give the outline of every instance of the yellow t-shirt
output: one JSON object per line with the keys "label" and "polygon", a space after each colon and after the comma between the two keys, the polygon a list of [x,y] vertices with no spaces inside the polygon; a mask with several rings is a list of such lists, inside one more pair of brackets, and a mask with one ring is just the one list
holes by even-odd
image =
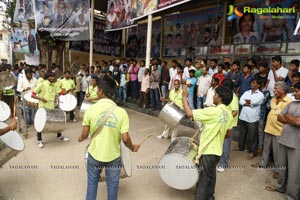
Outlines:
{"label": "yellow t-shirt", "polygon": [[45,81],[44,78],[40,77],[39,79],[38,77],[37,84],[38,85],[44,82]]}
{"label": "yellow t-shirt", "polygon": [[[231,112],[235,111],[239,111],[239,102],[238,97],[234,94],[233,93],[233,98],[231,102],[228,106],[228,107]],[[234,117],[233,118],[231,128],[236,127],[238,123],[238,114]]]}
{"label": "yellow t-shirt", "polygon": [[180,109],[183,109],[182,94],[182,89],[179,89],[179,90],[176,94],[175,89],[172,89],[169,94],[169,97],[170,101],[174,102]]}
{"label": "yellow t-shirt", "polygon": [[[88,90],[90,95],[89,98],[91,99],[96,98],[98,95],[98,87],[97,86],[93,87],[92,85],[88,87],[90,88],[86,91],[88,92]],[[96,102],[99,100],[94,100],[91,102]]]}
{"label": "yellow t-shirt", "polygon": [[[129,132],[129,118],[127,113],[124,109],[120,107],[116,107],[112,114],[109,117],[102,129],[100,133],[94,138],[91,141],[88,151],[92,156],[95,159],[102,162],[109,162],[116,159],[116,158],[120,157],[120,147],[119,147],[121,140],[121,134]],[[91,136],[94,132],[102,122],[101,121],[104,117],[106,113],[112,106],[116,105],[112,100],[108,99],[102,99],[88,108],[84,115],[82,126],[89,126]]]}
{"label": "yellow t-shirt", "polygon": [[38,94],[39,97],[42,97],[49,101],[45,102],[39,101],[39,108],[54,109],[55,105],[54,106],[55,95],[61,92],[61,89],[55,86],[55,83],[51,83],[47,80],[45,80],[34,89],[34,92]]}
{"label": "yellow t-shirt", "polygon": [[271,108],[269,113],[267,117],[267,120],[265,128],[265,132],[271,134],[271,135],[280,136],[283,128],[284,124],[283,124],[277,120],[277,118],[280,113],[285,107],[287,105],[291,102],[291,101],[290,97],[287,96],[286,95],[278,105],[276,105],[276,97],[274,97],[271,99],[270,106]]}
{"label": "yellow t-shirt", "polygon": [[65,89],[67,91],[71,89],[74,89],[75,88],[75,84],[74,80],[70,79],[64,79],[66,78],[63,79],[59,82],[61,82],[61,88]]}
{"label": "yellow t-shirt", "polygon": [[[224,139],[226,134],[227,130],[231,129],[232,120],[233,120],[232,114],[227,107],[223,104],[213,107],[207,107],[203,109],[197,109],[192,111],[193,113],[194,120],[198,121],[203,123],[204,127],[200,137],[200,143],[199,147],[198,152],[204,155],[215,155],[220,156],[222,155]],[[205,148],[207,144],[209,144],[206,149]],[[211,141],[212,137],[214,139]]]}

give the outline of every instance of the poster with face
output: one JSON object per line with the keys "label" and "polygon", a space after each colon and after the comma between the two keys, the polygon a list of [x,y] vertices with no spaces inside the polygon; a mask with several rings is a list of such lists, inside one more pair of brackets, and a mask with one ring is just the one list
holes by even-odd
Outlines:
{"label": "poster with face", "polygon": [[220,45],[222,40],[222,26],[223,6],[217,7],[199,11],[166,16],[164,23],[164,37],[163,52],[163,56],[175,57],[184,57],[186,53],[186,50],[192,50],[199,46],[211,46]]}
{"label": "poster with face", "polygon": [[138,31],[137,27],[133,27],[128,29],[128,36],[126,46],[126,57],[131,58],[141,57],[141,46],[140,41],[141,43],[141,39],[138,35]]}
{"label": "poster with face", "polygon": [[120,29],[125,27],[131,25],[131,15],[130,17],[131,9],[131,0],[109,0],[108,3],[107,13],[106,22],[106,28],[107,30],[116,29]]}
{"label": "poster with face", "polygon": [[19,23],[19,22],[23,23],[27,22],[28,19],[34,19],[35,15],[34,10],[34,4],[33,0],[16,0],[16,4],[14,16],[14,22]]}
{"label": "poster with face", "polygon": [[137,19],[145,16],[156,11],[157,9],[158,4],[158,0],[132,0],[131,3],[131,18],[133,19]]}
{"label": "poster with face", "polygon": [[46,1],[42,0],[35,0],[35,9],[36,15],[35,20],[38,33],[41,37],[48,37],[50,36],[56,38],[56,39],[77,41],[84,40],[88,40],[89,38],[90,9],[89,0],[50,0]]}
{"label": "poster with face", "polygon": [[285,41],[296,41],[300,39],[292,35],[295,29],[297,14],[299,10],[299,1],[294,0],[280,1],[269,1],[269,4],[267,6],[266,1],[258,0],[250,3],[237,4],[233,6],[242,12],[241,16],[232,21],[233,25],[230,43],[239,44],[253,43],[266,42],[271,43]]}

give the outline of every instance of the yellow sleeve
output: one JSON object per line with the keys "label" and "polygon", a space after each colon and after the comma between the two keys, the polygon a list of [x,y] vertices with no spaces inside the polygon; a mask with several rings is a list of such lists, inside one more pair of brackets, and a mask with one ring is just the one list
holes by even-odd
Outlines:
{"label": "yellow sleeve", "polygon": [[33,91],[38,94],[39,93],[41,92],[41,88],[42,88],[44,84],[38,84],[37,86]]}
{"label": "yellow sleeve", "polygon": [[126,133],[129,131],[129,118],[127,112],[123,109],[122,108],[122,113],[123,117],[121,122],[120,131],[121,134]]}

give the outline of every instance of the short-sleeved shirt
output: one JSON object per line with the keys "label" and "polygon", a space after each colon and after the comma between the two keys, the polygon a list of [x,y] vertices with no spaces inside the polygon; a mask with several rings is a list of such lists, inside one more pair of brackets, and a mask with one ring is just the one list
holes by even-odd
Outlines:
{"label": "short-sleeved shirt", "polygon": [[193,78],[188,77],[186,80],[187,85],[188,84],[191,84],[190,88],[189,86],[188,89],[189,95],[194,95],[194,91],[197,83],[197,78],[193,77]]}
{"label": "short-sleeved shirt", "polygon": [[65,89],[66,91],[72,89],[76,88],[75,87],[75,83],[74,80],[70,79],[67,79],[65,78],[61,80],[61,87]]}
{"label": "short-sleeved shirt", "polygon": [[[298,126],[294,126],[290,124],[285,124],[283,128],[282,133],[279,140],[279,143],[291,148],[293,148],[299,150],[300,150],[300,127]],[[283,115],[287,114],[287,113],[295,117],[299,117],[300,115],[300,102],[298,101],[294,101],[290,103],[281,111],[281,113],[279,114]]]}
{"label": "short-sleeved shirt", "polygon": [[203,75],[198,78],[197,84],[198,86],[197,91],[197,95],[200,97],[206,96],[208,92],[208,90],[211,85],[211,81],[212,77],[211,76],[207,74],[208,75]]}
{"label": "short-sleeved shirt", "polygon": [[[231,102],[228,106],[228,108],[229,108],[231,112],[236,111],[238,112],[239,110],[239,102],[238,97],[234,94],[233,93],[233,98]],[[237,115],[233,117],[232,124],[231,128],[232,127],[236,127],[238,123],[238,113]]]}
{"label": "short-sleeved shirt", "polygon": [[176,105],[182,109],[183,109],[182,94],[182,89],[180,89],[176,92],[175,93],[175,89],[172,89],[169,93],[169,97],[170,101],[175,103]]}
{"label": "short-sleeved shirt", "polygon": [[[116,107],[115,109],[109,117],[103,127],[100,133],[94,138],[91,141],[88,151],[92,156],[95,159],[102,162],[109,162],[116,159],[116,158],[120,157],[120,147],[119,147],[121,139],[121,134],[129,132],[129,118],[127,113],[124,109],[120,107]],[[94,104],[88,108],[84,115],[82,126],[89,126],[91,136],[96,130],[101,123],[105,115],[109,110],[113,106],[117,106],[112,100],[108,99],[101,99]]]}
{"label": "short-sleeved shirt", "polygon": [[52,83],[47,80],[45,80],[34,89],[34,92],[40,97],[42,97],[47,100],[47,102],[39,101],[39,108],[54,109],[55,105],[54,106],[55,95],[61,92],[61,89],[58,87],[56,87],[55,83]]}
{"label": "short-sleeved shirt", "polygon": [[[275,80],[274,75],[272,70],[270,70],[268,75],[269,85],[268,83],[267,89],[269,90],[272,97],[274,96],[274,92],[273,91],[275,84]],[[288,73],[288,69],[284,68],[282,65],[279,69],[277,69],[275,73],[276,73],[278,77],[281,77],[285,79],[287,77]]]}
{"label": "short-sleeved shirt", "polygon": [[264,132],[271,134],[271,135],[280,136],[283,128],[283,124],[277,120],[277,118],[280,113],[291,101],[291,99],[287,96],[286,96],[277,104],[276,105],[277,98],[275,97],[271,99],[271,103],[270,104],[271,108],[267,118],[267,120]]}
{"label": "short-sleeved shirt", "polygon": [[[98,87],[97,86],[93,87],[92,85],[90,86],[89,87],[87,92],[86,90],[87,94],[89,92],[90,95],[89,98],[92,99],[96,98],[98,95]],[[96,102],[99,100],[92,100],[92,102]]]}
{"label": "short-sleeved shirt", "polygon": [[[198,151],[204,155],[215,155],[220,156],[222,155],[224,139],[226,134],[227,130],[231,129],[232,121],[233,119],[232,114],[228,108],[223,104],[213,107],[209,107],[202,109],[197,109],[192,111],[194,119],[204,124],[205,127],[202,132],[200,138],[200,143]],[[205,148],[207,144],[209,144],[206,149]]]}
{"label": "short-sleeved shirt", "polygon": [[38,77],[37,84],[38,85],[45,81],[45,79],[41,77],[39,79]]}
{"label": "short-sleeved shirt", "polygon": [[196,69],[195,73],[195,77],[198,78],[202,75],[202,69],[200,68],[201,69]]}

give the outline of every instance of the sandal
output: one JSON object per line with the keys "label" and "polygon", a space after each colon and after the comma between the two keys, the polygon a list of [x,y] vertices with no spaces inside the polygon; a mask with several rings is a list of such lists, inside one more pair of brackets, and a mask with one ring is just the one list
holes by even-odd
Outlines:
{"label": "sandal", "polygon": [[272,192],[276,192],[277,191],[275,185],[273,184],[266,186],[265,190]]}

